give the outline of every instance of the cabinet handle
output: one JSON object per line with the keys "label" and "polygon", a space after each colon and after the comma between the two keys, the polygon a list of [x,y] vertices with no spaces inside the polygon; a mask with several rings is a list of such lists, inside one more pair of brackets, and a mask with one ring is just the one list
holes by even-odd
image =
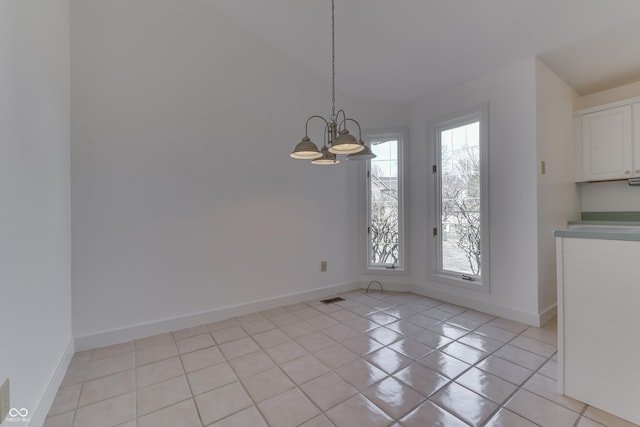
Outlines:
{"label": "cabinet handle", "polygon": [[623,173],[626,175],[632,174],[631,173],[631,171],[628,170]]}

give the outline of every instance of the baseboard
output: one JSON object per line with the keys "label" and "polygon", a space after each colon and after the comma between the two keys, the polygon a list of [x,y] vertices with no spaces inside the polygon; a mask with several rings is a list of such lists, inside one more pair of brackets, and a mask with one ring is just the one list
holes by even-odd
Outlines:
{"label": "baseboard", "polygon": [[491,302],[476,299],[470,296],[464,296],[457,294],[451,293],[425,285],[417,285],[413,284],[411,288],[411,292],[421,295],[440,300],[453,304],[458,305],[518,322],[533,326],[540,326],[541,316],[539,313],[527,312]]}
{"label": "baseboard", "polygon": [[390,282],[383,280],[379,279],[367,280],[360,281],[360,288],[365,289],[369,288],[370,292],[379,292],[381,284],[383,291],[398,292],[412,292],[412,285],[408,283],[398,282]]}
{"label": "baseboard", "polygon": [[[289,304],[325,297],[336,293],[345,292],[356,289],[366,289],[371,281],[366,280],[358,282],[353,282],[289,294],[277,297],[249,302],[244,304],[223,307],[209,311],[147,323],[75,338],[75,350],[80,351],[119,343],[148,336],[226,319],[228,318],[270,309]],[[557,308],[555,304],[540,313],[532,313],[518,310],[498,304],[452,293],[424,285],[399,282],[391,282],[375,279],[383,285],[384,291],[405,292],[410,292],[462,306],[497,316],[534,326],[541,326],[556,315]],[[371,288],[372,293],[380,290],[378,284],[373,284]]]}
{"label": "baseboard", "polygon": [[42,426],[54,400],[60,385],[65,375],[74,352],[74,344],[73,339],[70,339],[64,352],[35,411],[31,415],[31,420],[28,424],[28,426],[35,427]]}
{"label": "baseboard", "polygon": [[[551,306],[541,313],[533,313],[514,309],[500,304],[479,300],[470,296],[464,296],[457,294],[448,292],[426,285],[418,285],[409,283],[397,282],[389,282],[378,279],[374,279],[381,283],[385,291],[410,292],[479,311],[501,317],[507,319],[538,327],[544,324],[556,315],[556,305]],[[365,290],[370,282],[368,279],[361,282],[361,287]],[[379,286],[375,283],[371,288],[372,291],[379,291]]]}
{"label": "baseboard", "polygon": [[107,331],[95,334],[75,337],[75,351],[81,351],[120,343],[153,335],[209,323],[256,312],[267,310],[281,306],[325,297],[333,294],[350,291],[361,287],[361,282],[350,282],[326,287],[288,294],[277,297],[254,301],[242,304],[222,307],[213,310],[141,324],[119,329]]}
{"label": "baseboard", "polygon": [[557,316],[557,303],[555,303],[543,311],[539,314],[539,326],[543,326],[545,324],[550,320]]}

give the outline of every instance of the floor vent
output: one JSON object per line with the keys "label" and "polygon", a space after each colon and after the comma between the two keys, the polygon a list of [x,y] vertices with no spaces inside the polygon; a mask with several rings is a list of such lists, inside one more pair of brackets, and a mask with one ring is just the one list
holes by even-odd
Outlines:
{"label": "floor vent", "polygon": [[335,303],[340,301],[344,301],[346,300],[340,297],[335,297],[333,298],[328,299],[324,300],[321,300],[322,303],[327,304]]}

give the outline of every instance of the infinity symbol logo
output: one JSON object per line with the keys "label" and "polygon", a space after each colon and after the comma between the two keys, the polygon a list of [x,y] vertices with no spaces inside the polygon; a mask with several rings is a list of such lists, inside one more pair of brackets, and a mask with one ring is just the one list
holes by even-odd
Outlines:
{"label": "infinity symbol logo", "polygon": [[18,409],[14,408],[11,408],[9,412],[9,416],[12,417],[23,417],[23,418],[28,416],[28,410],[25,408]]}

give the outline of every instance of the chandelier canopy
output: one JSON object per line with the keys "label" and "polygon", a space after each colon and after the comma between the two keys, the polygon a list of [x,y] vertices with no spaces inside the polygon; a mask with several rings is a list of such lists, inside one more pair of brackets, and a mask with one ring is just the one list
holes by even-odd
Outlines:
{"label": "chandelier canopy", "polygon": [[[371,159],[376,157],[362,140],[362,132],[359,123],[354,119],[348,118],[342,109],[336,113],[335,102],[335,0],[331,0],[331,8],[332,27],[331,31],[332,49],[332,113],[329,121],[320,115],[314,115],[308,118],[305,127],[305,135],[289,156],[296,159],[311,160],[312,164],[327,165],[338,164],[337,155],[347,155],[348,160],[364,160]],[[308,135],[308,128],[310,120],[318,118],[325,122],[325,132],[321,149],[314,143]],[[347,122],[352,122],[358,127],[358,140],[351,134],[347,127]]]}

